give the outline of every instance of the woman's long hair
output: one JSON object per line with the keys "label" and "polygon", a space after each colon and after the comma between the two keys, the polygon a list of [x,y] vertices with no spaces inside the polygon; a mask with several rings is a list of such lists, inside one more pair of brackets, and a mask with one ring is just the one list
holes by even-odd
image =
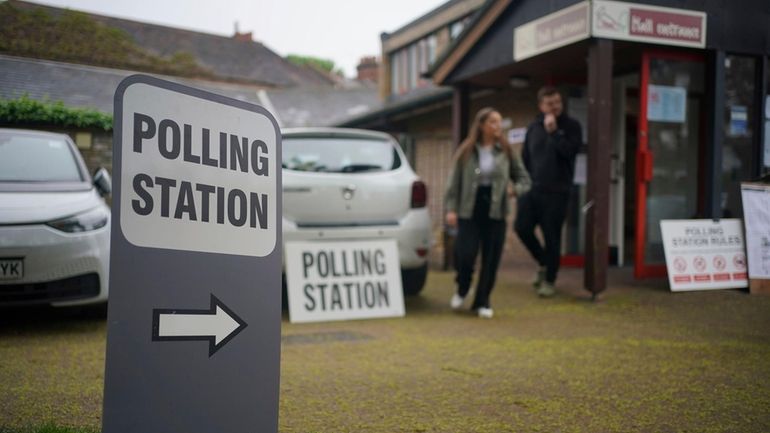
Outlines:
{"label": "woman's long hair", "polygon": [[[455,153],[455,158],[464,162],[468,159],[476,144],[481,142],[482,136],[481,127],[491,113],[500,113],[492,107],[485,107],[478,111],[472,124],[468,135],[461,143],[458,147]],[[510,160],[513,156],[513,151],[512,147],[502,132],[497,141]]]}

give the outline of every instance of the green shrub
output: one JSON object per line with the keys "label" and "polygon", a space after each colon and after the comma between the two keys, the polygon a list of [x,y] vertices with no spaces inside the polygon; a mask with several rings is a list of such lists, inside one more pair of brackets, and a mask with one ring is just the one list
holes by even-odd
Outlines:
{"label": "green shrub", "polygon": [[108,132],[112,129],[113,121],[112,116],[95,110],[66,107],[61,101],[51,102],[43,102],[31,99],[25,96],[15,99],[0,99],[0,123],[13,125],[40,124],[63,127],[92,128],[98,128]]}

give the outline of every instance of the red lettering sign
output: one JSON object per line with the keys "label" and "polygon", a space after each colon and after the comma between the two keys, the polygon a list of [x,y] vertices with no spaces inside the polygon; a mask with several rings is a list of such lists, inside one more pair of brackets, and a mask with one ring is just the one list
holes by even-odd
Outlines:
{"label": "red lettering sign", "polygon": [[658,11],[645,10],[630,8],[630,23],[629,34],[636,36],[642,36],[670,40],[693,42],[700,42],[702,37],[703,27],[703,19],[697,16],[688,15]]}

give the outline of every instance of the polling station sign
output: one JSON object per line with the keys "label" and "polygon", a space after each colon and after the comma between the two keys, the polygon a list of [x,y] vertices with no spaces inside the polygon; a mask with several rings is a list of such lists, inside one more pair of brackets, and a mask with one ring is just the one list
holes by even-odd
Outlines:
{"label": "polling station sign", "polygon": [[251,431],[277,432],[281,305],[281,162],[280,131],[272,115],[262,107],[147,76],[137,75],[126,78],[116,90],[113,165],[114,175],[110,286],[103,422],[104,433],[178,431],[190,433]]}
{"label": "polling station sign", "polygon": [[677,291],[737,288],[747,288],[748,279],[742,223],[740,219],[724,219],[717,221],[707,220],[661,220],[661,227],[669,281],[671,290]]}
{"label": "polling station sign", "polygon": [[292,323],[395,317],[402,317],[405,313],[397,244],[395,240],[371,240],[373,241],[325,242],[286,242],[286,271],[290,318]]}

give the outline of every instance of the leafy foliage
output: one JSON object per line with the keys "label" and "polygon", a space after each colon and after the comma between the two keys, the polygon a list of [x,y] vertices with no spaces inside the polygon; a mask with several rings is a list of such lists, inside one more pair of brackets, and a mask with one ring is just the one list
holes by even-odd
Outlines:
{"label": "leafy foliage", "polygon": [[42,102],[31,99],[26,96],[20,98],[11,100],[0,98],[0,123],[17,125],[32,124],[40,124],[67,127],[90,128],[99,128],[105,131],[111,131],[113,120],[112,116],[95,110],[66,107],[61,101],[53,102]]}
{"label": "leafy foliage", "polygon": [[296,65],[301,66],[310,66],[325,72],[330,73],[334,72],[335,65],[334,61],[311,56],[305,56],[293,54],[288,54],[286,60]]}
{"label": "leafy foliage", "polygon": [[195,57],[189,53],[179,52],[169,58],[160,57],[147,52],[135,44],[129,35],[119,29],[113,28],[98,22],[85,13],[68,10],[57,16],[51,16],[46,11],[37,8],[28,10],[16,6],[13,1],[0,2],[0,52],[21,56],[41,58],[96,65],[140,70],[150,72],[182,76],[211,77],[211,73],[197,64]]}

